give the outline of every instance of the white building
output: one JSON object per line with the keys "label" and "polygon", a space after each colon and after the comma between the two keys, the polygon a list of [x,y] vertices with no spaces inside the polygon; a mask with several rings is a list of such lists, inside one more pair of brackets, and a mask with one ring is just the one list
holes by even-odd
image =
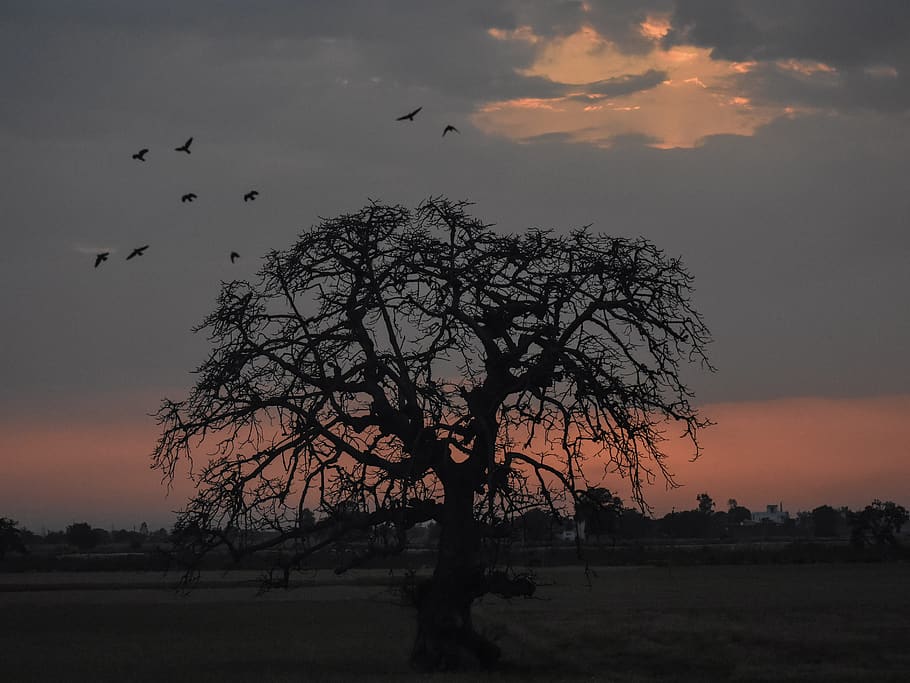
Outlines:
{"label": "white building", "polygon": [[778,504],[768,504],[765,511],[760,511],[752,512],[752,521],[756,523],[769,522],[776,524],[784,524],[790,520],[789,512],[783,510],[782,502]]}

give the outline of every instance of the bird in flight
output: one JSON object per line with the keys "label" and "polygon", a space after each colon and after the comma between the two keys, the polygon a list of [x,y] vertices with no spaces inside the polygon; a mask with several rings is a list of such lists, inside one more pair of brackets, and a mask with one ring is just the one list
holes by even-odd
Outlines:
{"label": "bird in flight", "polygon": [[257,190],[252,190],[244,194],[243,198],[244,202],[252,201],[256,199],[259,194]]}
{"label": "bird in flight", "polygon": [[236,251],[232,251],[230,254],[230,259],[233,264],[240,256]]}
{"label": "bird in flight", "polygon": [[102,252],[97,254],[95,258],[94,267],[97,268],[102,262],[107,260],[110,252]]}
{"label": "bird in flight", "polygon": [[197,197],[198,196],[194,193],[190,192],[190,193],[183,194],[181,198],[181,202],[185,203],[194,201]]}
{"label": "bird in flight", "polygon": [[450,124],[445,126],[442,136],[444,138],[446,134],[450,132],[460,133],[460,131],[454,126]]}
{"label": "bird in flight", "polygon": [[145,251],[150,245],[145,245],[137,248],[134,248],[131,252],[126,258],[127,261],[137,256],[143,255]]}
{"label": "bird in flight", "polygon": [[190,146],[193,141],[193,137],[191,137],[181,146],[175,148],[175,151],[181,152],[179,151],[185,152],[190,155]]}
{"label": "bird in flight", "polygon": [[149,150],[148,148],[141,148],[138,152],[133,154],[132,158],[143,162],[146,161],[145,156]]}
{"label": "bird in flight", "polygon": [[422,106],[400,117],[396,118],[396,121],[408,120],[413,122],[416,114],[422,110]]}

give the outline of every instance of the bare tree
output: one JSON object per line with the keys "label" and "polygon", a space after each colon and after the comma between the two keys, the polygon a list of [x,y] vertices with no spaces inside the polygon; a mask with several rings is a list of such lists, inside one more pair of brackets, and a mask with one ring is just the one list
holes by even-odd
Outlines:
{"label": "bare tree", "polygon": [[[291,250],[268,253],[256,283],[225,283],[215,311],[201,324],[214,347],[186,401],[164,401],[157,415],[163,430],[152,461],[172,481],[179,462],[206,448],[207,464],[195,470],[196,493],[182,512],[178,526],[199,552],[223,544],[236,556],[267,549],[285,551],[285,567],[298,566],[307,556],[353,533],[370,540],[349,565],[404,548],[407,528],[432,519],[441,525],[436,569],[419,594],[418,628],[412,663],[423,670],[494,664],[501,653],[471,627],[471,603],[486,592],[510,595],[509,583],[493,567],[489,551],[513,516],[540,504],[558,510],[594,484],[587,479],[595,467],[629,479],[632,498],[643,507],[642,486],[658,479],[675,486],[662,447],[665,431],[674,421],[699,455],[697,433],[704,425],[680,376],[681,364],[694,361],[710,367],[704,353],[710,335],[690,301],[691,278],[678,259],[669,258],[645,239],[610,238],[581,228],[563,236],[540,230],[505,236],[467,214],[467,205],[436,197],[411,210],[372,202],[356,213],[331,219],[303,232]],[[317,505],[324,516],[314,525],[303,515],[307,505]],[[514,594],[527,591],[525,579]]]}

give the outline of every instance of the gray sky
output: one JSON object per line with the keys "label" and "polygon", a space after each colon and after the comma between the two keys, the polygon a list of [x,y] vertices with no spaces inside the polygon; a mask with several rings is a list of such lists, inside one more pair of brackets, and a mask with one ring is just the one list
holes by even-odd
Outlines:
{"label": "gray sky", "polygon": [[[798,397],[865,397],[908,393],[910,270],[910,4],[901,0],[687,1],[490,2],[243,2],[5,2],[0,5],[0,180],[4,239],[0,259],[1,355],[0,412],[9,422],[66,417],[91,421],[153,411],[162,395],[182,396],[206,350],[205,338],[189,331],[212,308],[221,280],[253,277],[262,253],[289,246],[300,229],[371,199],[414,205],[430,194],[472,200],[478,217],[514,232],[533,226],[563,230],[589,223],[606,234],[646,236],[687,263],[696,280],[697,302],[716,338],[711,353],[719,373],[691,377],[700,399],[711,403]],[[152,245],[141,259],[123,260],[133,246]],[[413,123],[394,120],[417,106],[424,107]],[[111,260],[94,269],[94,253],[112,250]],[[151,148],[145,164],[130,159],[141,146]],[[190,157],[172,150],[193,135]],[[256,202],[241,201],[251,187],[261,192]],[[181,193],[198,193],[194,204],[180,204]],[[450,122],[462,133],[440,137]]]}

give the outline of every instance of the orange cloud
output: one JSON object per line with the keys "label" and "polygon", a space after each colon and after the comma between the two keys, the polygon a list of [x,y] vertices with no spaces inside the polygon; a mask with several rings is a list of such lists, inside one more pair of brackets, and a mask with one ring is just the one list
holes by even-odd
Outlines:
{"label": "orange cloud", "polygon": [[837,74],[837,69],[821,62],[805,60],[792,59],[776,61],[776,65],[783,70],[795,72],[805,76],[812,76],[818,74]]}
{"label": "orange cloud", "polygon": [[511,30],[506,30],[495,28],[490,28],[486,33],[499,40],[508,40],[528,42],[533,44],[539,42],[539,37],[534,34],[532,27],[528,26],[521,26]]}
{"label": "orange cloud", "polygon": [[[751,106],[748,93],[740,89],[738,77],[754,68],[755,62],[736,62],[712,59],[710,50],[693,46],[675,46],[665,50],[659,40],[671,29],[668,16],[650,16],[639,26],[643,35],[653,40],[653,48],[645,54],[627,54],[588,25],[571,35],[548,39],[533,36],[539,50],[535,62],[520,73],[564,84],[574,92],[564,97],[533,101],[535,106],[528,106],[528,100],[507,100],[489,103],[478,108],[473,117],[474,124],[487,133],[524,141],[545,135],[562,134],[574,141],[609,146],[619,136],[643,136],[658,148],[695,147],[708,136],[720,134],[753,135],[758,128],[787,113],[784,106]],[[663,82],[639,91],[607,98],[589,95],[599,100],[596,105],[584,104],[586,84],[648,73],[661,72],[668,74]],[[789,60],[778,65],[807,77],[837,77],[836,71],[823,63]],[[498,31],[489,34],[499,40],[529,40],[528,34]]]}
{"label": "orange cloud", "polygon": [[641,34],[646,37],[655,41],[659,40],[669,33],[671,26],[669,15],[648,15],[645,21],[641,22],[640,27]]}

